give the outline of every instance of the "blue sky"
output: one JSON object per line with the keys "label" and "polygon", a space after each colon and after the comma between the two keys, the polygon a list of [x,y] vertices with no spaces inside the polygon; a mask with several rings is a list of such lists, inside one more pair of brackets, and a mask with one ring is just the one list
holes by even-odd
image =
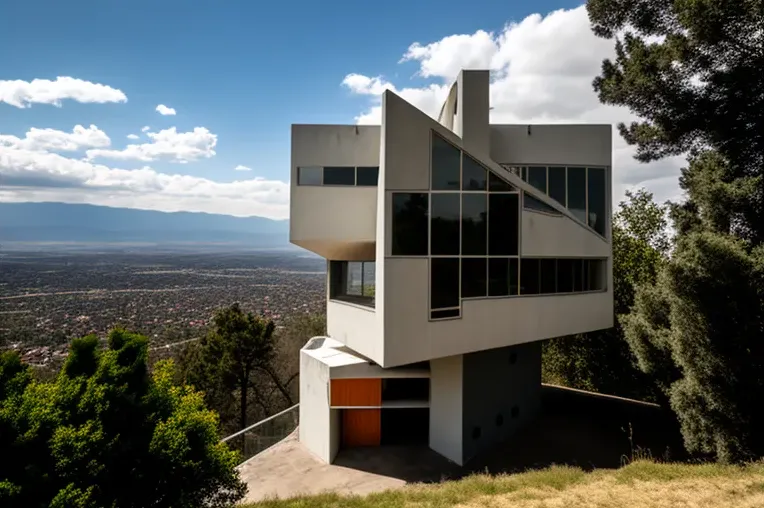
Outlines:
{"label": "blue sky", "polygon": [[[485,66],[501,53],[501,34],[509,34],[508,23],[523,23],[527,16],[540,13],[539,23],[513,34],[524,41],[505,48],[524,47],[527,55],[516,52],[491,68],[522,69],[521,63],[538,57],[560,62],[549,77],[558,80],[560,73],[578,74],[563,61],[590,58],[583,47],[580,57],[544,52],[544,44],[554,44],[556,28],[544,25],[548,12],[577,7],[581,2],[550,1],[526,2],[479,0],[471,3],[423,0],[363,4],[356,1],[308,2],[198,1],[160,0],[108,1],[4,0],[0,28],[0,77],[8,96],[9,82],[66,77],[103,85],[122,92],[128,101],[97,103],[63,98],[60,107],[38,102],[22,108],[0,101],[0,135],[22,137],[33,128],[71,132],[74,125],[95,126],[111,139],[109,150],[121,150],[129,143],[150,143],[140,129],[148,125],[153,133],[173,127],[184,133],[200,126],[217,136],[213,157],[201,156],[180,165],[160,156],[153,160],[97,159],[92,163],[133,171],[147,166],[159,174],[191,176],[220,183],[259,178],[272,182],[286,182],[289,170],[289,126],[293,123],[354,123],[360,115],[371,114],[365,121],[373,122],[374,93],[342,84],[347,75],[356,74],[409,92],[402,95],[426,110],[431,99],[418,97],[416,90],[448,84],[454,65]],[[167,209],[198,209],[227,212],[221,201],[231,190],[205,190],[222,196],[178,197],[177,187],[150,203],[145,190],[137,193],[134,206],[128,184],[110,193],[118,205]],[[104,188],[84,183],[80,193],[76,184],[57,194],[49,189],[3,189],[2,200],[78,199],[108,205]],[[446,48],[398,63],[415,41],[425,47],[456,34],[464,34],[464,44],[446,54]],[[562,121],[579,113],[542,105],[526,114],[513,114],[511,100],[507,107],[508,119]],[[0,177],[31,170],[15,153],[13,160],[0,162]],[[229,213],[274,215],[273,203],[261,209],[240,205]],[[587,90],[601,59],[594,54],[588,76],[577,76]],[[496,48],[488,50],[475,34],[480,30],[492,33]],[[34,170],[50,173],[57,160],[40,158]],[[154,110],[160,103],[174,109],[178,114],[163,116]],[[574,16],[580,30],[588,30],[581,9]],[[601,52],[613,44],[588,36]],[[564,47],[583,36],[572,31]],[[237,165],[248,166],[252,171],[234,171]],[[139,142],[127,139],[128,134],[141,135]],[[511,88],[522,81],[519,70]],[[162,193],[161,183],[148,190]],[[428,64],[435,72],[424,72]]]}

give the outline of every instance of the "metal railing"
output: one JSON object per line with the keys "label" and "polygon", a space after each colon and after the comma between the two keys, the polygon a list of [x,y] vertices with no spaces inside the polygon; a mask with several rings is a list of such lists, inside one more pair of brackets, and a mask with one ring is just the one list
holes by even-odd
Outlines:
{"label": "metal railing", "polygon": [[299,403],[289,408],[251,425],[237,432],[222,439],[221,442],[227,443],[231,449],[237,449],[240,453],[240,462],[244,462],[274,445],[288,436],[296,429],[299,422]]}

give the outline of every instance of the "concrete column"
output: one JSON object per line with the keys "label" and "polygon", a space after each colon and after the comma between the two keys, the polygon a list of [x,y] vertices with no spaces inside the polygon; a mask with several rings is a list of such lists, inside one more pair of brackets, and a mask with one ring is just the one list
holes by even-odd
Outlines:
{"label": "concrete column", "polygon": [[462,138],[464,149],[478,156],[489,156],[490,152],[489,100],[490,96],[490,75],[488,70],[462,70],[457,79],[458,93],[454,132]]}
{"label": "concrete column", "polygon": [[457,464],[462,465],[462,437],[463,433],[462,418],[462,386],[463,382],[462,371],[463,356],[459,355],[430,361],[430,390],[429,447]]}

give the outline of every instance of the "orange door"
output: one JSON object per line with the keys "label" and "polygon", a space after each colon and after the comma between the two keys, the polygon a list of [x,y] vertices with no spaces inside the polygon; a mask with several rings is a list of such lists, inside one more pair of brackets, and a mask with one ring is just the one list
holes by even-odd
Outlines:
{"label": "orange door", "polygon": [[344,409],[342,421],[342,445],[346,448],[352,447],[375,446],[379,446],[381,441],[381,409]]}
{"label": "orange door", "polygon": [[372,407],[381,405],[381,379],[377,378],[361,378],[357,379],[331,379],[331,406],[361,406]]}

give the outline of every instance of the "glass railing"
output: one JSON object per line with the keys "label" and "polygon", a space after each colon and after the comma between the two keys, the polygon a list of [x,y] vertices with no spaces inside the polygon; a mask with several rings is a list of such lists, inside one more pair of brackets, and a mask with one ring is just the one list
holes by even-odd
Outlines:
{"label": "glass railing", "polygon": [[249,426],[242,430],[222,439],[232,449],[239,451],[240,455],[240,462],[244,462],[274,445],[288,436],[297,428],[299,421],[299,403],[287,409]]}

